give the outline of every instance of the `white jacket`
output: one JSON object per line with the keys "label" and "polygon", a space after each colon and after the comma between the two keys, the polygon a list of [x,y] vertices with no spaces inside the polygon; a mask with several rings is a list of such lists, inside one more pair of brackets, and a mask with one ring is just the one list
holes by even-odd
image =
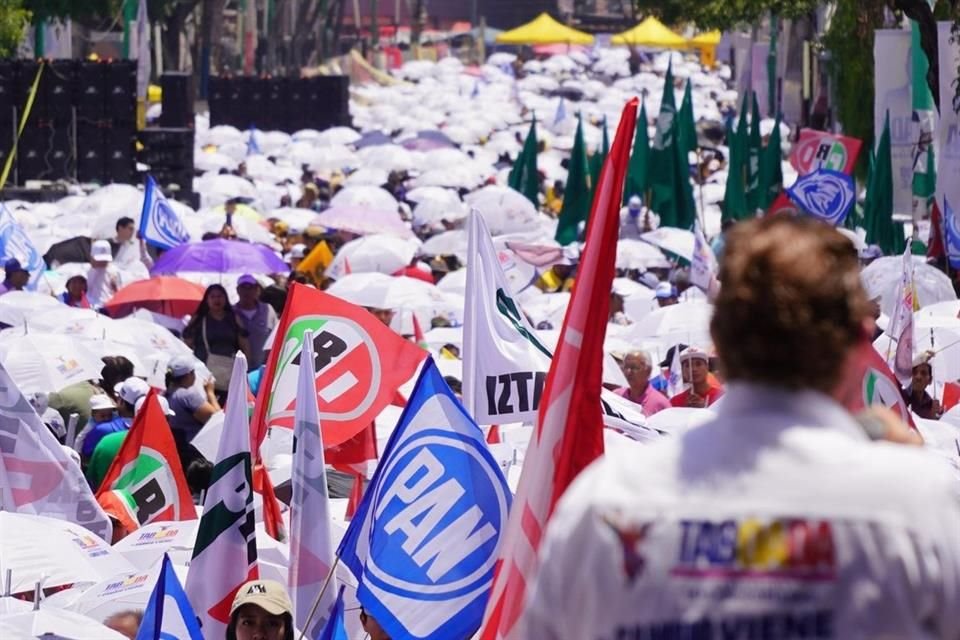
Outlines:
{"label": "white jacket", "polygon": [[542,546],[540,572],[529,593],[521,627],[523,638],[587,640],[827,638],[856,639],[960,638],[960,510],[950,470],[939,458],[920,448],[870,442],[851,416],[826,396],[811,391],[796,394],[733,383],[715,420],[677,437],[643,447],[612,450],[579,477],[559,503]]}

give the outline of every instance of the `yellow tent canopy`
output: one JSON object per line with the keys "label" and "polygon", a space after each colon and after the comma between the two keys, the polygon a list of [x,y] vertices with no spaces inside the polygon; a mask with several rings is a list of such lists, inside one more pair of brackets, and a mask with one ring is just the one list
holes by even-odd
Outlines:
{"label": "yellow tent canopy", "polygon": [[660,48],[685,48],[689,46],[686,39],[672,31],[653,16],[647,18],[634,27],[624,32],[614,35],[611,39],[611,44],[618,45],[625,45],[644,46]]}
{"label": "yellow tent canopy", "polygon": [[701,33],[688,40],[689,45],[694,47],[715,46],[719,44],[722,36],[721,32],[717,30]]}
{"label": "yellow tent canopy", "polygon": [[544,12],[531,21],[513,29],[500,33],[495,40],[497,44],[527,44],[531,45],[544,44],[576,44],[585,45],[594,43],[594,37],[590,34],[573,29],[555,20],[548,13]]}

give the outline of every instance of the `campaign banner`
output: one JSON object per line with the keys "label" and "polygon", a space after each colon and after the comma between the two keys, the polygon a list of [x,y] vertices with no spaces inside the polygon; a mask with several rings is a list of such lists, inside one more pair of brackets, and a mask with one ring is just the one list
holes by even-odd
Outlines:
{"label": "campaign banner", "polygon": [[820,168],[809,174],[801,176],[786,192],[790,199],[798,205],[805,212],[822,220],[828,224],[835,226],[841,224],[855,201],[856,195],[853,178],[847,174]]}
{"label": "campaign banner", "polygon": [[[960,202],[960,119],[954,105],[960,105],[955,98],[958,75],[957,71],[960,64],[960,42],[954,42],[951,35],[952,22],[938,22],[940,105],[939,124],[935,131],[937,151],[936,155],[937,163],[936,200],[942,205],[947,199],[952,206]],[[944,206],[941,210],[946,218],[947,214]]]}
{"label": "campaign banner", "polygon": [[145,183],[144,202],[140,219],[139,234],[149,245],[165,250],[190,242],[190,236],[179,215],[171,206],[162,193],[152,176],[147,175]]}
{"label": "campaign banner", "polygon": [[852,175],[863,142],[856,138],[810,129],[800,129],[799,138],[792,148],[789,158],[791,166],[802,176],[811,173],[819,168],[827,169]]}
{"label": "campaign banner", "polygon": [[911,31],[901,29],[879,29],[874,32],[875,90],[874,128],[875,138],[879,140],[887,112],[890,118],[892,173],[895,214],[911,215],[913,208],[912,194],[914,151],[918,138],[917,124],[913,121],[911,66]]}

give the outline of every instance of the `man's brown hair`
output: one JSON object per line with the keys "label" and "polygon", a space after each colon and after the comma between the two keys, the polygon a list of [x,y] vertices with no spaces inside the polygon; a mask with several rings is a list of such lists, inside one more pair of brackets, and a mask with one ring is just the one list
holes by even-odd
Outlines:
{"label": "man's brown hair", "polygon": [[716,300],[711,332],[726,377],[732,381],[754,382],[793,390],[812,389],[830,393],[839,382],[845,357],[850,349],[863,338],[863,322],[870,314],[868,299],[860,283],[858,258],[852,243],[835,229],[811,218],[778,215],[737,224],[728,234],[720,276],[722,284]]}

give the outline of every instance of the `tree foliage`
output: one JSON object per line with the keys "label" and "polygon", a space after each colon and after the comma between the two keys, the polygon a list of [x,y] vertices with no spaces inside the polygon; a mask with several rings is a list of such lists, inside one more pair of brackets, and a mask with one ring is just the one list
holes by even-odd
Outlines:
{"label": "tree foliage", "polygon": [[30,11],[24,8],[22,0],[0,0],[0,57],[8,57],[14,55],[19,44],[22,39],[26,27],[30,21]]}
{"label": "tree foliage", "polygon": [[783,18],[794,18],[808,14],[822,4],[821,0],[636,0],[636,7],[639,14],[656,16],[662,21],[668,24],[691,22],[703,30],[717,29],[726,30],[747,24],[755,24],[768,15],[771,11]]}

